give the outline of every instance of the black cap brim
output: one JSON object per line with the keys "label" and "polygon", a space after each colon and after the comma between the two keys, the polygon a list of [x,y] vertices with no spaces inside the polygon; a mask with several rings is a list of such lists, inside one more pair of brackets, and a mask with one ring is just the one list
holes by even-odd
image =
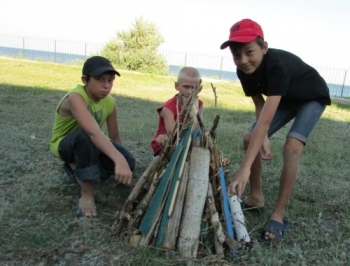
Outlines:
{"label": "black cap brim", "polygon": [[100,67],[95,69],[88,74],[91,76],[98,76],[106,72],[112,72],[118,76],[120,76],[120,73],[117,71],[112,67]]}
{"label": "black cap brim", "polygon": [[232,41],[229,40],[229,41],[224,42],[220,47],[220,49],[225,49],[229,46]]}

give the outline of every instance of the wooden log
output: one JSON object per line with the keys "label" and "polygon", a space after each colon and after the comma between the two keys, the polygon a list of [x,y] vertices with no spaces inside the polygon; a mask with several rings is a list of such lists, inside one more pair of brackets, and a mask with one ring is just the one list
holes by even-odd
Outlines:
{"label": "wooden log", "polygon": [[123,208],[116,216],[116,218],[112,226],[112,230],[114,234],[118,234],[122,232],[125,227],[127,223],[127,221],[131,221],[131,217],[130,213],[132,210],[134,202],[136,201],[140,194],[143,189],[143,187],[148,180],[149,176],[154,170],[160,162],[160,158],[155,156],[141,176],[133,189],[127,199],[125,204],[124,204]]}
{"label": "wooden log", "polygon": [[170,250],[174,250],[176,245],[176,240],[178,235],[180,222],[183,209],[184,200],[186,191],[189,173],[189,166],[188,162],[185,162],[185,164],[183,172],[179,186],[178,193],[175,202],[173,211],[169,219],[166,232],[164,239],[162,248],[165,249]]}
{"label": "wooden log", "polygon": [[169,218],[171,215],[173,205],[172,205],[175,201],[177,194],[179,182],[182,175],[184,165],[192,138],[191,139],[192,128],[188,127],[182,141],[181,140],[181,144],[185,148],[183,148],[176,165],[173,178],[172,178],[170,186],[168,195],[166,201],[158,234],[156,245],[157,248],[161,248],[163,244],[164,238],[166,231]]}
{"label": "wooden log", "polygon": [[206,203],[207,209],[210,215],[210,218],[213,229],[214,235],[214,242],[215,252],[218,257],[223,258],[224,254],[223,244],[225,240],[225,235],[224,233],[220,222],[218,213],[215,206],[215,200],[213,195],[212,186],[209,182],[208,187],[208,191]]}
{"label": "wooden log", "polygon": [[162,177],[164,173],[164,171],[162,171],[162,173],[158,175],[157,171],[153,178],[153,180],[148,191],[147,192],[140,201],[139,203],[134,210],[135,216],[130,219],[128,229],[128,235],[130,235],[131,231],[139,226],[139,222],[144,213],[149,206],[150,203],[158,185],[159,181]]}
{"label": "wooden log", "polygon": [[144,185],[148,180],[149,176],[154,169],[158,164],[160,161],[160,157],[158,156],[156,157],[154,157],[150,164],[149,164],[147,168],[143,173],[137,182],[135,186],[129,195],[124,206],[124,210],[127,212],[130,212],[135,201],[139,195],[140,191],[142,190]]}
{"label": "wooden log", "polygon": [[240,202],[238,200],[237,195],[233,195],[233,196],[229,198],[229,202],[230,206],[231,216],[233,220],[236,235],[237,241],[245,243],[249,243],[251,241],[247,230],[245,224],[245,220],[241,206]]}
{"label": "wooden log", "polygon": [[158,186],[147,211],[142,219],[139,229],[143,235],[147,235],[152,227],[152,224],[157,222],[155,218],[163,201],[167,194],[168,190],[168,186],[170,182],[173,177],[173,175],[177,161],[181,153],[183,146],[181,144],[177,145],[177,146],[175,151]]}
{"label": "wooden log", "polygon": [[156,234],[155,229],[158,224],[159,218],[162,212],[163,208],[165,204],[165,201],[162,201],[154,216],[154,221],[155,222],[151,223],[150,229],[149,229],[147,234],[142,236],[142,238],[139,243],[140,246],[144,246],[148,245],[153,235],[154,236]]}
{"label": "wooden log", "polygon": [[196,258],[198,249],[201,221],[207,194],[209,179],[209,169],[210,155],[209,150],[199,147],[193,147],[192,149],[190,161],[190,170],[182,218],[181,220],[180,229],[178,240],[178,250],[185,258]]}

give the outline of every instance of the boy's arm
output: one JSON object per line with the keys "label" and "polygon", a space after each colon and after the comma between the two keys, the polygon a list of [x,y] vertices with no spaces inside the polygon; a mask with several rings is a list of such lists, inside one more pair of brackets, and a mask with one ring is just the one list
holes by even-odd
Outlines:
{"label": "boy's arm", "polygon": [[165,129],[166,129],[166,133],[169,137],[173,132],[173,130],[175,125],[174,114],[168,108],[164,107],[163,107],[160,113],[160,116],[163,117],[164,121]]}
{"label": "boy's arm", "polygon": [[109,157],[115,164],[115,179],[120,182],[124,184],[130,184],[132,175],[131,171],[125,159],[122,155],[112,144],[107,137],[103,134],[98,125],[87,109],[85,101],[81,95],[75,93],[71,93],[67,98],[68,102],[68,106],[73,116],[81,127],[88,135],[91,139],[91,140],[98,149]]}
{"label": "boy's arm", "polygon": [[109,138],[121,144],[121,138],[120,138],[118,122],[117,117],[117,110],[115,104],[112,112],[108,117],[106,121],[107,123],[108,134]]}
{"label": "boy's arm", "polygon": [[200,117],[201,121],[203,121],[203,105],[199,108],[198,113]]}
{"label": "boy's arm", "polygon": [[262,95],[261,94],[257,94],[259,95],[252,96],[252,99],[255,106],[255,110],[256,120],[257,122],[260,116],[261,111],[265,103],[265,101]]}
{"label": "boy's arm", "polygon": [[[244,157],[242,162],[238,171],[235,175],[233,181],[229,187],[229,194],[236,193],[239,199],[244,191],[245,187],[250,175],[250,169],[260,149],[268,131],[271,122],[273,118],[279,104],[281,96],[268,96],[265,103],[262,108],[258,118],[257,123],[251,137],[251,139]],[[257,109],[260,108],[259,102],[257,107],[256,105],[256,112],[260,112]]]}

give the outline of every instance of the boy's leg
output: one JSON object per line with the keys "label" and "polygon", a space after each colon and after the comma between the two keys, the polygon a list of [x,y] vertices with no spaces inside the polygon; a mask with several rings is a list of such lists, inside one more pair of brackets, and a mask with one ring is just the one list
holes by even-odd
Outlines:
{"label": "boy's leg", "polygon": [[271,219],[282,223],[285,215],[285,211],[288,200],[291,193],[293,189],[296,179],[299,167],[300,158],[304,143],[297,139],[287,137],[286,141],[283,148],[283,165],[280,180],[279,191],[276,205],[271,215]]}
{"label": "boy's leg", "polygon": [[[287,136],[287,138],[283,148],[283,166],[281,174],[279,190],[277,201],[271,215],[271,220],[279,222],[283,224],[287,202],[292,192],[296,179],[298,171],[301,154],[303,147],[306,143],[309,136],[315,126],[319,120],[325,108],[325,107],[316,102],[308,102],[298,108],[293,124]],[[272,239],[276,236],[267,231],[265,233],[265,239]]]}
{"label": "boy's leg", "polygon": [[[244,201],[246,205],[253,207],[263,207],[265,204],[262,188],[262,180],[261,176],[262,170],[262,159],[260,151],[256,157],[252,165],[251,169],[251,173],[249,178],[250,184],[250,193],[248,197],[246,197]],[[278,108],[269,129],[268,136],[272,136],[272,135],[286,124],[294,117],[295,114],[296,113],[284,108]],[[248,148],[251,136],[256,124],[256,121],[249,129],[247,133],[245,134],[244,139],[244,151]]]}
{"label": "boy's leg", "polygon": [[[262,159],[260,155],[261,154],[258,154],[255,159],[251,167],[251,173],[249,178],[250,184],[250,195],[244,199],[244,203],[248,206],[253,207],[257,207],[259,208],[264,207],[265,203],[263,194],[262,189],[262,181],[261,177],[262,165]],[[248,147],[252,133],[251,132],[247,132],[244,137],[243,142],[245,152],[246,151]]]}
{"label": "boy's leg", "polygon": [[60,158],[72,166],[74,165],[74,173],[81,186],[81,196],[78,204],[82,215],[92,217],[97,215],[97,212],[94,200],[94,190],[92,181],[100,178],[100,173],[98,163],[98,156],[99,152],[92,142],[90,138],[83,130],[79,129],[69,134],[60,142],[59,149]]}

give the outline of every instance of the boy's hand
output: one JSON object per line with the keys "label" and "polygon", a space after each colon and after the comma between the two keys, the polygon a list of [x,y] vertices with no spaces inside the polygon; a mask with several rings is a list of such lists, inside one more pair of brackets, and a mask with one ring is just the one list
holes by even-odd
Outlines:
{"label": "boy's hand", "polygon": [[267,139],[267,135],[264,140],[260,150],[261,158],[264,160],[269,160],[273,158],[273,154],[271,153],[270,146],[270,142],[268,138]]}
{"label": "boy's hand", "polygon": [[129,166],[124,157],[118,161],[119,162],[115,164],[115,179],[116,181],[125,185],[130,185],[132,180],[132,173]]}
{"label": "boy's hand", "polygon": [[230,196],[235,194],[236,196],[237,194],[238,199],[241,199],[241,197],[245,189],[245,187],[249,178],[250,174],[250,169],[241,169],[234,175],[233,180],[229,185],[228,188],[228,195]]}
{"label": "boy's hand", "polygon": [[156,139],[156,142],[159,146],[164,147],[168,140],[168,136],[165,134],[161,134],[163,135],[159,135]]}

